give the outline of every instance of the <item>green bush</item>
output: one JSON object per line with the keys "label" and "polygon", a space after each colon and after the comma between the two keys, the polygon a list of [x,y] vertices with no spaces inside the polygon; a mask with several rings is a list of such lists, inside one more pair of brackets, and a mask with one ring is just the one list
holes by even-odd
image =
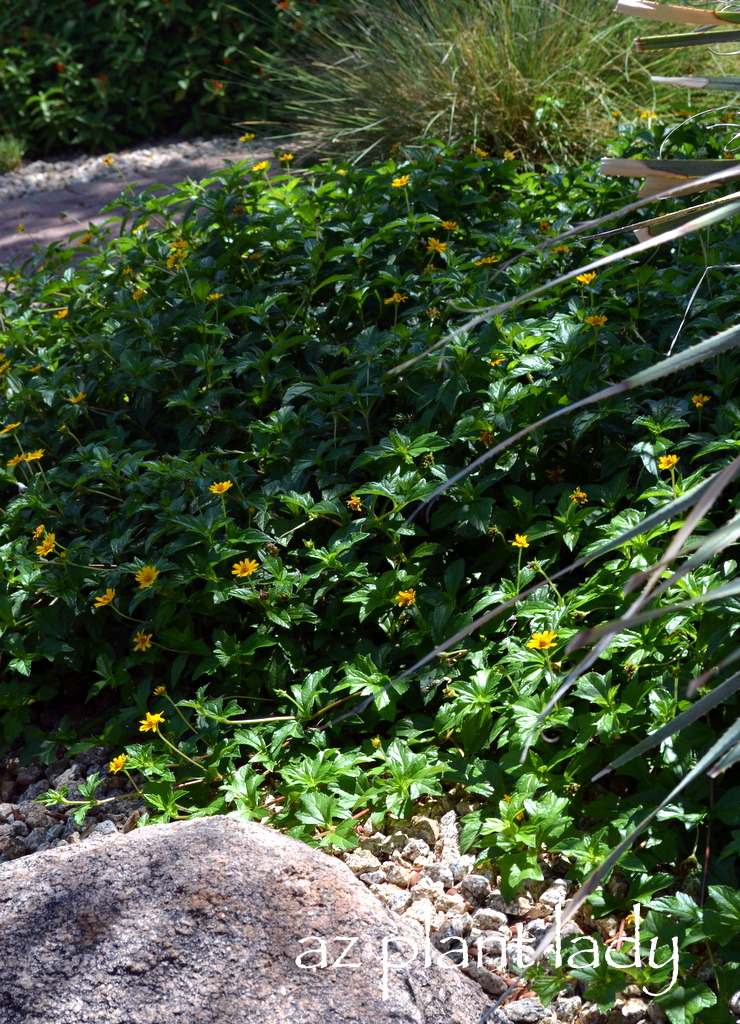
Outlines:
{"label": "green bush", "polygon": [[[670,388],[620,396],[541,429],[423,510],[420,505],[446,480],[514,428],[652,364],[673,338],[689,295],[712,265],[685,329],[695,338],[725,326],[738,234],[718,226],[702,247],[687,239],[642,265],[612,266],[490,320],[399,374],[393,368],[426,350],[476,310],[513,297],[624,242],[557,242],[558,231],[621,205],[626,188],[582,171],[542,173],[435,143],[364,170],[328,163],[298,177],[286,166],[231,165],[209,183],[129,200],[119,238],[99,229],[78,239],[89,248],[47,251],[29,278],[8,271],[1,312],[4,392],[0,606],[3,744],[47,757],[95,743],[119,746],[156,819],[229,811],[272,822],[305,841],[350,848],[357,817],[406,816],[448,791],[474,803],[464,821],[463,844],[494,863],[507,893],[554,864],[581,880],[734,715],[736,698],[602,783],[591,776],[655,726],[687,707],[683,684],[733,648],[740,606],[735,598],[686,610],[617,638],[548,719],[548,730],[518,763],[534,723],[573,660],[565,645],[584,626],[615,618],[626,605],[622,585],[657,558],[674,525],[666,521],[621,547],[564,589],[553,574],[708,477],[736,450],[738,364],[727,354],[701,372],[673,376]],[[707,878],[718,890],[738,884],[732,856],[737,787],[719,778],[709,816],[705,780],[696,781],[620,865],[630,903],[699,886],[695,849],[711,819],[713,840]],[[479,615],[541,578],[541,589],[403,682],[387,682]],[[665,607],[720,587],[737,569],[729,556],[692,574],[662,596]],[[79,742],[68,720],[48,735],[34,713],[55,697],[68,708],[88,699],[88,735]],[[620,141],[623,152],[649,152],[665,131],[659,124]],[[361,716],[334,719],[371,693],[381,695]],[[705,517],[700,533],[723,521],[733,500]],[[97,798],[95,777],[83,793],[80,814]],[[606,891],[595,905],[611,912],[621,901]],[[688,940],[681,971],[699,962]]]}
{"label": "green bush", "polygon": [[234,122],[264,118],[265,109],[260,70],[255,60],[257,46],[273,53],[285,48],[293,52],[337,7],[329,2],[316,9],[307,4],[304,13],[252,0],[86,0],[75,13],[69,4],[26,0],[6,0],[0,11],[0,128],[24,140],[29,156],[43,155],[74,145],[96,152],[119,149],[125,144],[167,134],[217,133],[230,129]]}

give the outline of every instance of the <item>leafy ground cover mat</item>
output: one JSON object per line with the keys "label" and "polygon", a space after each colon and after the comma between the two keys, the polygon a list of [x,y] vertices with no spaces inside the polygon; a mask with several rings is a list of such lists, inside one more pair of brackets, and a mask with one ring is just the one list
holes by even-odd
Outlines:
{"label": "leafy ground cover mat", "polygon": [[[625,186],[594,177],[593,170],[537,172],[474,148],[430,143],[364,169],[328,162],[297,176],[289,159],[230,165],[208,183],[182,183],[174,195],[130,197],[118,238],[102,227],[79,237],[88,257],[78,265],[58,246],[41,255],[28,276],[8,271],[1,303],[4,399],[0,623],[4,681],[0,697],[3,742],[52,758],[59,748],[121,744],[110,770],[131,772],[150,804],[152,820],[236,810],[323,846],[352,848],[357,817],[406,816],[446,790],[470,797],[462,843],[493,863],[509,895],[548,864],[582,880],[736,714],[735,697],[604,781],[590,781],[599,769],[687,706],[683,685],[731,649],[739,608],[736,597],[683,608],[618,636],[551,714],[520,765],[535,722],[575,658],[564,648],[578,630],[619,616],[625,582],[654,562],[677,523],[666,520],[570,578],[552,577],[725,465],[737,448],[736,361],[727,353],[700,369],[553,421],[425,505],[439,485],[516,428],[652,364],[659,352],[723,329],[738,241],[728,228],[578,278],[457,336],[430,358],[424,352],[477,310],[536,287],[570,266],[627,245],[621,238],[559,241],[561,231],[621,204]],[[712,825],[705,881],[713,886],[714,925],[682,935],[681,969],[697,1008],[740,988],[738,943],[725,945],[723,970],[702,981],[692,975],[740,911],[725,895],[736,883],[738,785],[728,776],[692,784],[620,862],[613,885],[591,899],[597,913],[702,894],[700,852]],[[535,580],[536,591],[409,678],[387,685],[417,659]],[[719,589],[737,568],[730,556],[697,568],[663,597],[666,605]],[[81,741],[68,721],[49,736],[34,723],[34,709],[53,700],[88,703],[89,733]],[[732,497],[714,509],[698,532],[725,520]],[[647,148],[653,138],[645,128],[620,145]],[[95,800],[95,776],[84,789],[80,814]],[[361,713],[339,718],[372,693],[378,698]],[[626,979],[587,978],[595,992]],[[698,288],[682,331],[686,300]]]}

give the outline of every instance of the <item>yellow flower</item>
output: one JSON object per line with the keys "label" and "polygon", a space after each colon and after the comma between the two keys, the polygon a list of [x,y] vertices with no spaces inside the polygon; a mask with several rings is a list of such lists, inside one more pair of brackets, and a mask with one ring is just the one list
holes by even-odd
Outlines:
{"label": "yellow flower", "polygon": [[264,171],[264,170],[268,169],[269,165],[269,161],[264,160],[253,165],[252,170],[256,172]]}
{"label": "yellow flower", "polygon": [[229,490],[233,485],[233,481],[224,481],[222,482],[215,482],[209,486],[208,490],[215,494],[222,494]]}
{"label": "yellow flower", "polygon": [[658,462],[659,469],[664,470],[673,468],[678,462],[678,456],[673,454],[659,457]]}
{"label": "yellow flower", "polygon": [[109,763],[109,769],[111,773],[116,773],[121,771],[128,759],[128,755],[124,753],[112,759]]}
{"label": "yellow flower", "polygon": [[347,174],[347,170],[343,169],[337,169],[336,173],[339,175],[344,176]]}
{"label": "yellow flower", "polygon": [[41,364],[39,364],[35,366],[30,368],[29,371],[31,373],[35,373],[41,370],[42,368]]}
{"label": "yellow flower", "polygon": [[546,650],[556,646],[555,641],[558,635],[553,631],[545,631],[540,633],[534,633],[531,638],[527,643],[528,648],[539,650]]}
{"label": "yellow flower", "polygon": [[16,229],[16,233],[21,233],[25,231],[25,228],[24,224],[20,223]]}
{"label": "yellow flower", "polygon": [[362,512],[362,507],[361,498],[357,495],[352,495],[346,503],[348,509],[355,512]]}
{"label": "yellow flower", "polygon": [[[710,396],[699,393],[692,396],[691,400],[695,407],[700,408],[711,400]],[[7,427],[6,430],[0,431],[0,433],[5,433],[7,429],[12,429]],[[16,426],[20,424],[15,424],[11,426]]]}
{"label": "yellow flower", "polygon": [[231,571],[233,575],[237,576],[239,578],[250,577],[259,567],[260,563],[253,559],[244,559],[234,564]]}
{"label": "yellow flower", "polygon": [[20,421],[13,423],[8,425],[1,429],[0,430],[0,434],[4,434],[8,433],[16,428],[21,425]]}
{"label": "yellow flower", "polygon": [[479,436],[479,441],[482,442],[489,449],[492,445],[494,440],[494,436],[493,432],[489,429],[484,429]]}
{"label": "yellow flower", "polygon": [[149,225],[150,221],[147,219],[142,223],[133,228],[133,233],[137,233]]}
{"label": "yellow flower", "polygon": [[282,154],[279,158],[280,162],[288,163],[294,160],[294,154],[287,152]]}
{"label": "yellow flower", "polygon": [[41,556],[46,556],[53,551],[55,544],[55,533],[50,533],[45,535],[45,537],[41,544],[36,547],[36,553]]}
{"label": "yellow flower", "polygon": [[112,156],[108,155],[102,160],[103,165],[107,166],[111,166],[114,164],[114,160]]}
{"label": "yellow flower", "polygon": [[553,469],[549,469],[545,471],[547,477],[550,482],[559,482],[563,481],[565,474],[565,469],[562,467],[557,467]]}
{"label": "yellow flower", "polygon": [[67,317],[68,313],[68,308],[63,308],[53,315],[55,319],[63,319]]}
{"label": "yellow flower", "polygon": [[437,319],[441,317],[441,312],[435,308],[431,307],[426,310],[426,315],[433,319]]}
{"label": "yellow flower", "polygon": [[529,545],[526,535],[515,534],[515,541],[511,542],[512,546],[520,548],[527,548]]}
{"label": "yellow flower", "polygon": [[496,357],[494,359],[489,361],[489,365],[492,367],[499,365],[505,361],[505,357],[499,353],[496,353]]}
{"label": "yellow flower", "polygon": [[371,741],[372,746],[376,749],[380,747],[381,743],[381,739],[377,737],[373,737]]}
{"label": "yellow flower", "polygon": [[219,299],[223,297],[223,293],[214,292],[207,295],[207,300],[214,301]]}
{"label": "yellow flower", "polygon": [[143,297],[146,293],[144,289],[140,288],[136,288],[132,293],[132,297],[134,301],[137,301]]}
{"label": "yellow flower", "polygon": [[503,159],[509,161],[516,159],[515,153],[510,150],[506,149],[503,153]]}
{"label": "yellow flower", "polygon": [[641,119],[650,119],[656,116],[656,111],[648,109],[639,110],[638,108],[638,112]]}
{"label": "yellow flower", "polygon": [[45,449],[40,449],[33,452],[26,453],[24,457],[26,461],[29,461],[41,459],[44,455]]}
{"label": "yellow flower", "polygon": [[77,245],[84,245],[89,243],[92,237],[92,232],[85,232],[79,239]]}
{"label": "yellow flower", "polygon": [[145,633],[142,629],[134,636],[134,651],[144,651],[151,647],[152,633]]}
{"label": "yellow flower", "polygon": [[389,304],[394,303],[398,304],[404,302],[408,300],[408,296],[405,296],[398,292],[394,292],[392,296],[384,300],[384,304],[388,305]]}
{"label": "yellow flower", "polygon": [[430,237],[427,242],[427,251],[443,253],[448,248],[448,244],[440,241],[433,237]]}
{"label": "yellow flower", "polygon": [[478,156],[481,160],[489,155],[489,151],[487,151],[479,147],[476,147],[475,152],[476,156]]}
{"label": "yellow flower", "polygon": [[135,574],[135,579],[139,584],[139,589],[143,589],[153,585],[159,574],[159,570],[153,565],[146,565]]}
{"label": "yellow flower", "polygon": [[494,255],[490,255],[481,259],[474,264],[477,266],[494,264],[500,261],[500,257]]}
{"label": "yellow flower", "polygon": [[239,141],[244,142],[248,142],[252,141],[256,137],[254,133],[246,132],[245,134],[239,137]]}
{"label": "yellow flower", "polygon": [[87,395],[80,390],[74,398],[69,398],[68,401],[72,404],[77,404],[81,402]]}
{"label": "yellow flower", "polygon": [[397,188],[407,186],[410,180],[410,176],[407,174],[393,179],[391,183],[391,187]]}
{"label": "yellow flower", "polygon": [[554,254],[563,254],[569,252],[569,246],[565,245],[559,245],[552,248],[551,251]]}
{"label": "yellow flower", "polygon": [[443,220],[441,223],[441,227],[446,230],[453,231],[457,228],[457,221]]}
{"label": "yellow flower", "polygon": [[32,533],[32,539],[35,540],[42,536],[45,529],[44,524],[40,524],[40,525],[36,527]]}
{"label": "yellow flower", "polygon": [[584,318],[584,322],[589,325],[594,327],[603,326],[607,321],[607,317],[603,315],[592,315]]}
{"label": "yellow flower", "polygon": [[622,114],[620,110],[616,109],[611,111],[611,116],[617,119],[621,118]]}
{"label": "yellow flower", "polygon": [[578,505],[580,505],[588,502],[588,499],[586,493],[579,489],[581,488],[576,488],[569,496],[572,501]]}
{"label": "yellow flower", "polygon": [[6,466],[14,466],[25,460],[25,455],[17,455],[7,461]]}
{"label": "yellow flower", "polygon": [[104,594],[94,599],[94,607],[97,608],[103,607],[111,603],[115,597],[116,591],[112,588],[107,588]]}
{"label": "yellow flower", "polygon": [[140,720],[140,731],[157,731],[160,724],[164,724],[164,718],[159,712],[153,715],[147,711],[145,720]]}
{"label": "yellow flower", "polygon": [[550,222],[544,221],[544,220],[539,222],[539,229],[544,232],[547,232],[551,230],[551,226]]}
{"label": "yellow flower", "polygon": [[395,596],[395,600],[400,608],[402,608],[414,605],[416,601],[416,594],[415,589],[411,588],[407,590],[402,590]]}
{"label": "yellow flower", "polygon": [[153,691],[154,696],[161,696],[166,694],[166,687],[163,685],[158,685]]}
{"label": "yellow flower", "polygon": [[576,281],[581,284],[585,286],[590,284],[597,276],[595,272],[590,272],[588,273],[581,274],[576,277]]}

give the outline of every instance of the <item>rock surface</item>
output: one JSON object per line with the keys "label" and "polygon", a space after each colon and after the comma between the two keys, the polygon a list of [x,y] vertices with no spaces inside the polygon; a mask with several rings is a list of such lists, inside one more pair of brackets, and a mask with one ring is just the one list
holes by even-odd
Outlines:
{"label": "rock surface", "polygon": [[[27,856],[0,867],[0,1024],[229,1024],[474,1024],[489,1004],[478,987],[429,945],[429,967],[424,932],[387,911],[344,864],[273,830],[234,818],[214,817],[154,826]],[[323,938],[327,965],[320,967]]]}

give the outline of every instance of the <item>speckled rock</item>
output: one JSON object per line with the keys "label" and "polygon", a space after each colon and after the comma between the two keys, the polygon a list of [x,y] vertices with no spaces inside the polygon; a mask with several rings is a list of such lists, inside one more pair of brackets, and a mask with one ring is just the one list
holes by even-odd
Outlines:
{"label": "speckled rock", "polygon": [[[472,1024],[490,1005],[478,986],[429,948],[430,966],[426,967],[420,932],[385,909],[344,864],[273,830],[234,818],[212,817],[155,826],[37,854],[0,866],[0,1024],[183,1024],[276,1024],[366,1024],[370,1015],[376,1024]],[[331,966],[345,952],[345,971]],[[341,936],[359,937],[352,950]]]}

